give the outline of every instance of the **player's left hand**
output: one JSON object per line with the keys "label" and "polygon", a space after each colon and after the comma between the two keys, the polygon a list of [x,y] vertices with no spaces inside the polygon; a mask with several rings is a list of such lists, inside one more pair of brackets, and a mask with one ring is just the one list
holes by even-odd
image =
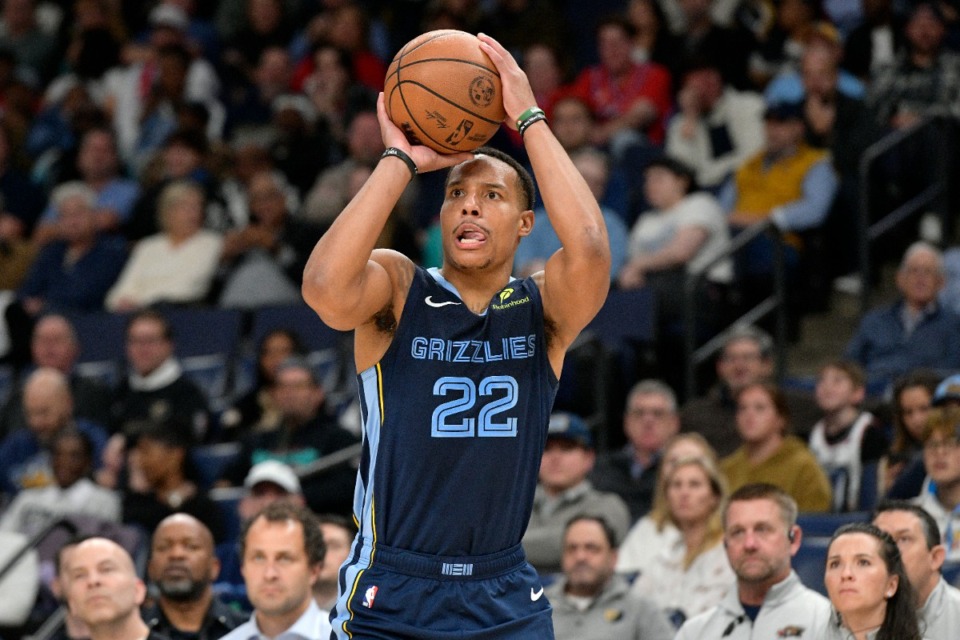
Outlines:
{"label": "player's left hand", "polygon": [[529,108],[536,105],[536,100],[528,79],[525,73],[520,67],[515,58],[498,42],[493,38],[485,34],[481,33],[477,36],[480,41],[480,47],[490,58],[498,70],[502,84],[503,102],[506,115],[506,122],[509,127],[516,130],[516,122],[520,115]]}

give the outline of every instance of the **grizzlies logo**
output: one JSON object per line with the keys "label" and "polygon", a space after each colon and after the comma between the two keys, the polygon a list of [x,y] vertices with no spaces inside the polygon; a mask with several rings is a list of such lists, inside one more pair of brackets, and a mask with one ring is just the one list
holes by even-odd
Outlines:
{"label": "grizzlies logo", "polygon": [[469,94],[471,101],[477,106],[483,108],[490,106],[496,95],[496,90],[493,83],[489,77],[485,76],[478,76],[471,82]]}

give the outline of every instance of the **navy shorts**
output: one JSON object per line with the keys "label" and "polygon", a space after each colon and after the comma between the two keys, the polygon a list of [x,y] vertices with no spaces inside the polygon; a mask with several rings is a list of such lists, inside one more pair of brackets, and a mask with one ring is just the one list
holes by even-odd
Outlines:
{"label": "navy shorts", "polygon": [[491,555],[467,557],[450,557],[426,555],[377,545],[371,556],[369,546],[352,555],[340,570],[342,594],[330,616],[335,639],[512,640],[553,640],[552,609],[543,591],[539,576],[527,562],[520,546]]}

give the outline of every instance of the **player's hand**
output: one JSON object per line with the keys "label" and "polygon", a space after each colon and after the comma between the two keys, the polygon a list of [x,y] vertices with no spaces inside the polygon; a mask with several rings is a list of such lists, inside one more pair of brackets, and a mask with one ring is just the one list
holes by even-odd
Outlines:
{"label": "player's hand", "polygon": [[520,115],[529,108],[536,105],[536,100],[528,79],[525,73],[520,67],[515,58],[498,42],[487,34],[479,33],[478,37],[481,49],[488,55],[498,70],[502,84],[503,102],[506,115],[506,124],[513,129],[517,129],[516,122]]}
{"label": "player's hand", "polygon": [[402,130],[391,121],[386,111],[384,96],[382,92],[378,95],[377,112],[383,142],[386,148],[394,147],[408,154],[417,166],[417,170],[422,173],[452,166],[470,159],[474,157],[472,153],[464,152],[452,154],[440,154],[430,148],[423,145],[414,145],[409,142]]}

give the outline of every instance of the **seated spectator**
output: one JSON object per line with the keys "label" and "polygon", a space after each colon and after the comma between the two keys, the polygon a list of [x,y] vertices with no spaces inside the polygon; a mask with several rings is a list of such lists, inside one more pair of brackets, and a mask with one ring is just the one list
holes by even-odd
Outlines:
{"label": "seated spectator", "polygon": [[305,95],[292,94],[278,96],[272,103],[271,129],[274,135],[269,148],[270,156],[278,170],[288,179],[298,195],[307,193],[318,174],[340,158],[340,140],[335,138],[325,120],[321,119],[316,109]]}
{"label": "seated spectator", "polygon": [[638,62],[653,61],[673,71],[683,55],[682,40],[675,34],[684,32],[683,28],[675,29],[668,22],[668,17],[665,13],[668,4],[675,8],[678,19],[683,20],[678,3],[661,3],[656,0],[630,0],[626,5],[625,16],[634,28],[632,58]]}
{"label": "seated spectator", "polygon": [[[680,419],[683,431],[701,433],[721,457],[730,454],[740,444],[735,428],[736,397],[746,385],[771,379],[774,368],[773,340],[766,332],[751,326],[739,326],[728,332],[716,364],[718,381],[705,396],[688,400],[681,409]],[[809,433],[805,431],[819,419],[820,412],[810,394],[793,391],[784,392],[798,436],[805,439]]]}
{"label": "seated spectator", "polygon": [[189,452],[195,441],[190,425],[174,418],[164,420],[136,422],[128,426],[133,444],[128,465],[130,485],[122,494],[122,519],[125,524],[139,525],[146,533],[153,532],[164,519],[174,513],[187,513],[204,523],[218,543],[224,540],[224,527],[218,506],[198,488]]}
{"label": "seated spectator", "polygon": [[119,522],[121,513],[119,495],[94,483],[90,477],[93,471],[94,453],[93,445],[89,437],[74,427],[68,427],[53,436],[50,446],[50,464],[54,482],[48,486],[26,489],[17,494],[0,519],[0,531],[15,531],[33,537],[49,524],[66,515],[79,514],[113,522]]}
{"label": "seated spectator", "polygon": [[201,521],[185,513],[176,513],[163,519],[152,534],[147,575],[159,592],[155,601],[143,608],[143,618],[150,630],[171,639],[194,637],[201,639],[222,637],[245,621],[245,616],[221,600],[213,591],[212,585],[218,578],[220,563],[215,553],[214,539],[210,531]]}
{"label": "seated spectator", "polygon": [[891,305],[872,310],[863,317],[857,330],[846,347],[845,357],[856,361],[865,368],[869,383],[890,384],[898,377],[918,368],[930,368],[938,370],[960,369],[960,317],[941,305],[936,297],[944,284],[942,253],[933,246],[923,242],[916,242],[907,249],[896,274],[896,284],[902,298]]}
{"label": "seated spectator", "polygon": [[893,11],[893,0],[867,0],[862,3],[863,22],[852,29],[845,39],[842,66],[863,81],[876,77],[885,68],[893,65],[896,55],[902,50],[904,37],[903,30],[903,18]]}
{"label": "seated spectator", "polygon": [[636,578],[631,589],[632,593],[650,598],[662,610],[666,612],[677,628],[687,619],[718,605],[728,592],[735,587],[735,577],[721,543],[723,535],[720,513],[726,490],[724,480],[714,463],[705,457],[679,458],[664,474],[664,492],[667,516],[679,533],[670,545],[662,547],[652,556],[648,568]]}
{"label": "seated spectator", "polygon": [[[25,237],[23,230],[24,226],[20,220],[0,206],[0,292],[16,290],[22,283],[35,259],[37,252],[37,246]],[[2,200],[2,194],[0,194],[0,204],[4,204]]]}
{"label": "seated spectator", "polygon": [[117,282],[106,296],[106,307],[113,311],[129,311],[145,307],[158,302],[186,303],[203,301],[209,292],[216,270],[224,238],[218,233],[203,228],[204,216],[204,191],[197,185],[186,182],[176,182],[165,188],[158,202],[158,215],[162,229],[160,233],[143,239],[135,247]]}
{"label": "seated spectator", "polygon": [[612,16],[599,21],[596,32],[600,64],[586,68],[578,75],[571,88],[574,94],[587,101],[599,121],[593,133],[593,143],[600,145],[609,145],[614,158],[619,158],[629,145],[641,143],[662,144],[664,137],[664,125],[671,106],[670,74],[664,67],[652,62],[637,63],[632,58],[634,28],[624,17]]}
{"label": "seated spectator", "polygon": [[764,102],[757,93],[735,90],[722,76],[720,59],[704,58],[690,61],[686,66],[677,98],[678,113],[671,118],[667,129],[665,148],[667,155],[685,163],[694,171],[697,183],[705,189],[718,189],[740,165],[763,147],[763,120]]}
{"label": "seated spectator", "polygon": [[600,456],[590,476],[590,481],[598,491],[615,493],[622,498],[630,510],[631,522],[636,522],[652,508],[657,479],[661,466],[665,446],[678,433],[680,425],[675,394],[669,386],[658,380],[647,379],[637,382],[628,393],[623,418],[623,430],[628,443],[621,450],[605,453]]}
{"label": "seated spectator", "polygon": [[[36,550],[31,549],[22,555],[19,561],[13,564],[9,572],[0,579],[0,601],[3,605],[0,609],[0,628],[18,628],[28,620],[38,595],[40,583],[39,577],[40,565]],[[17,532],[2,531],[0,535],[0,564],[5,565],[18,553],[29,546],[31,540],[26,536]]]}
{"label": "seated spectator", "polygon": [[649,570],[653,565],[655,558],[665,549],[674,546],[680,539],[679,531],[671,519],[665,492],[665,475],[680,459],[699,457],[709,459],[716,466],[717,455],[703,437],[696,433],[682,433],[671,438],[664,449],[658,471],[652,509],[632,526],[620,545],[616,570],[630,579]]}
{"label": "seated spectator", "polygon": [[71,182],[57,187],[52,197],[53,205],[57,212],[56,233],[59,239],[44,246],[38,254],[18,292],[22,307],[32,316],[45,311],[96,311],[102,309],[108,292],[116,281],[127,260],[126,246],[120,238],[103,234],[98,226],[94,191],[82,182]]}
{"label": "seated spectator", "polygon": [[543,42],[533,42],[524,48],[522,55],[522,66],[530,81],[534,94],[536,104],[542,108],[548,114],[552,114],[555,104],[563,95],[564,87],[566,83],[569,64],[565,64],[561,48],[555,44],[550,44]]}
{"label": "seated spectator", "polygon": [[750,79],[756,88],[763,90],[777,74],[796,68],[805,43],[817,27],[818,5],[811,0],[785,0],[774,9],[773,22],[767,32],[759,36],[758,46],[750,53],[748,65]]}
{"label": "seated spectator", "polygon": [[[657,294],[658,315],[661,329],[670,328],[683,317],[683,298],[677,293],[684,290],[687,273],[698,272],[729,245],[729,233],[722,210],[713,195],[698,190],[691,168],[667,156],[650,162],[645,171],[644,191],[652,209],[643,213],[631,229],[626,263],[620,271],[617,280],[621,288],[650,287]],[[724,285],[730,283],[733,277],[731,261],[725,260],[710,268],[706,274],[708,282]]]}
{"label": "seated spectator", "polygon": [[243,228],[230,231],[225,235],[220,259],[224,266],[223,287],[219,297],[219,306],[248,308],[273,304],[291,304],[301,302],[300,290],[303,271],[310,253],[325,229],[321,226],[293,217],[288,204],[290,188],[284,176],[277,172],[260,172],[251,177],[248,187],[250,223]]}
{"label": "seated spectator", "polygon": [[353,542],[358,531],[354,521],[347,517],[329,514],[317,517],[325,545],[324,562],[313,588],[314,599],[321,610],[332,610],[336,602],[339,592],[338,584],[340,567],[347,559],[350,554]]}
{"label": "seated spectator", "polygon": [[737,396],[736,428],[743,444],[732,454],[722,459],[720,465],[733,492],[746,484],[764,482],[782,488],[796,501],[801,512],[824,512],[831,508],[831,490],[830,483],[817,461],[802,440],[789,434],[790,418],[785,398],[775,384],[758,382],[745,386]]}
{"label": "seated spectator", "polygon": [[292,80],[293,66],[289,55],[285,48],[279,45],[271,45],[260,52],[255,64],[251,64],[249,78],[238,78],[239,82],[227,93],[227,110],[228,122],[231,127],[240,131],[261,129],[270,123],[275,99],[290,92]]}
{"label": "seated spectator", "polygon": [[[315,372],[305,360],[290,357],[279,366],[276,376],[275,398],[282,417],[281,428],[271,431],[250,433],[241,440],[242,448],[238,460],[224,475],[224,482],[238,486],[255,463],[270,459],[281,461],[295,468],[302,467],[356,443],[358,438],[339,426],[326,405],[326,393]],[[351,513],[356,477],[356,467],[347,462],[320,474],[315,474],[305,478],[302,484],[307,504],[316,513]]]}
{"label": "seated spectator", "polygon": [[0,124],[0,196],[2,204],[0,211],[0,237],[16,238],[21,240],[30,237],[45,201],[43,192],[32,182],[29,175],[20,169],[17,162],[17,154],[16,139],[9,122],[5,121]]}
{"label": "seated spectator", "polygon": [[865,477],[871,463],[876,463],[886,452],[888,443],[875,417],[869,412],[861,409],[865,394],[865,381],[863,371],[856,363],[841,360],[830,362],[821,368],[816,384],[815,397],[825,417],[813,427],[809,441],[809,447],[832,483],[833,502],[832,510],[837,512],[862,510],[872,505],[861,503],[861,487],[866,483],[877,483],[877,470],[873,469],[874,479]]}
{"label": "seated spectator", "polygon": [[[73,326],[67,318],[58,314],[48,314],[40,317],[34,325],[30,339],[31,367],[38,368],[48,367],[58,370],[67,376],[73,401],[73,412],[75,416],[102,425],[108,425],[110,421],[111,390],[96,380],[79,375],[75,369],[81,346]],[[0,412],[0,438],[27,426],[23,406],[22,386],[18,385],[11,393]]]}
{"label": "seated spectator", "polygon": [[233,406],[220,416],[220,426],[223,431],[221,438],[229,440],[237,440],[251,432],[271,431],[280,427],[282,418],[275,399],[275,388],[276,372],[283,361],[291,357],[305,355],[305,350],[299,337],[292,330],[280,328],[269,332],[262,337],[257,349],[255,378],[253,387],[238,399]]}
{"label": "seated spectator", "polygon": [[251,520],[269,504],[281,500],[287,501],[300,506],[304,506],[304,499],[300,482],[295,472],[290,466],[276,460],[265,460],[252,466],[244,479],[243,486],[245,492],[237,506],[240,522],[246,522]]}
{"label": "seated spectator", "polygon": [[[525,277],[542,270],[550,257],[561,248],[561,243],[549,220],[544,207],[540,206],[535,211],[535,222],[530,234],[521,241],[514,258],[518,277]],[[606,155],[594,149],[586,148],[570,153],[570,158],[587,183],[598,202],[602,201],[609,181],[610,173],[609,159]],[[627,252],[627,228],[623,222],[622,213],[611,210],[609,207],[601,206],[601,210],[610,241],[611,265],[611,279],[613,279],[623,266]]]}
{"label": "seated spectator", "polygon": [[809,89],[804,82],[805,68],[809,69],[810,64],[814,59],[818,59],[818,64],[825,64],[835,71],[831,76],[833,92],[853,100],[862,100],[866,94],[864,84],[854,75],[843,69],[838,69],[842,54],[840,34],[833,25],[826,22],[816,22],[801,47],[797,63],[781,70],[764,89],[764,99],[769,104],[804,101]]}
{"label": "seated spectator", "polygon": [[648,599],[630,593],[628,584],[624,578],[613,573],[617,558],[617,545],[615,533],[601,516],[579,515],[570,520],[563,530],[563,575],[545,591],[553,607],[554,630],[557,640],[582,640],[590,635],[607,640],[672,640],[675,631],[658,607]]}
{"label": "seated spectator", "polygon": [[55,37],[41,27],[37,20],[37,3],[33,0],[7,0],[0,15],[0,47],[13,52],[18,64],[28,69],[35,82],[48,80],[52,76],[56,66],[58,47]]}
{"label": "seated spectator", "polygon": [[[748,73],[748,59],[758,45],[755,35],[735,23],[733,15],[738,5],[734,0],[659,0],[660,4],[671,17],[672,31],[678,36],[682,53],[691,58],[706,58],[720,61],[724,80],[740,90],[752,89]],[[677,73],[682,70],[682,55],[673,57],[674,67],[670,67],[671,72]],[[676,23],[673,17],[681,17],[682,27]]]}
{"label": "seated spectator", "polygon": [[[886,495],[898,480],[902,472],[918,460],[922,462],[922,443],[923,435],[933,403],[933,397],[940,377],[932,372],[918,370],[898,379],[894,384],[891,401],[892,411],[893,440],[888,454],[881,462],[881,495]],[[922,484],[917,484],[911,495],[919,495]],[[920,474],[921,482],[925,474]]]}
{"label": "seated spectator", "polygon": [[946,549],[946,561],[960,561],[960,485],[960,411],[953,406],[931,411],[923,438],[923,459],[929,476],[924,488],[913,501],[929,513],[937,523]]}
{"label": "seated spectator", "polygon": [[200,389],[184,375],[178,361],[174,355],[174,337],[168,320],[158,311],[146,310],[135,313],[129,320],[126,332],[127,375],[114,392],[114,400],[111,410],[111,427],[113,432],[122,432],[126,423],[136,420],[163,420],[174,418],[193,426],[195,439],[202,442],[206,434],[209,412],[206,399]]}
{"label": "seated spectator", "polygon": [[530,521],[522,541],[528,561],[541,574],[559,572],[561,567],[563,530],[566,523],[573,516],[586,514],[602,516],[614,530],[619,540],[625,535],[630,523],[629,509],[616,494],[596,491],[588,479],[596,457],[591,433],[583,420],[574,414],[559,412],[551,415]]}
{"label": "seated spectator", "polygon": [[[804,142],[805,129],[802,106],[799,102],[769,105],[764,113],[765,133],[763,149],[740,166],[720,194],[720,202],[728,214],[728,223],[737,230],[768,219],[782,232],[787,234],[787,265],[796,265],[803,245],[796,233],[822,226],[833,203],[838,181],[826,152],[812,148]],[[773,258],[771,241],[762,236],[752,242],[746,259],[748,275],[768,275],[772,273]]]}
{"label": "seated spectator", "polygon": [[[76,169],[80,181],[94,192],[93,208],[95,212],[96,227],[102,232],[114,232],[119,230],[129,217],[139,193],[139,185],[134,181],[120,176],[115,137],[111,129],[104,127],[95,127],[86,132],[81,139],[76,158]],[[55,202],[45,208],[33,237],[41,243],[60,237],[57,221],[57,213]]]}
{"label": "seated spectator", "polygon": [[62,372],[47,366],[34,370],[28,377],[23,387],[23,408],[28,428],[16,431],[7,436],[0,444],[0,490],[9,497],[24,489],[48,487],[56,482],[51,466],[50,447],[56,434],[72,427],[84,433],[92,442],[94,466],[98,466],[108,437],[102,426],[73,416],[73,403],[68,380]]}

